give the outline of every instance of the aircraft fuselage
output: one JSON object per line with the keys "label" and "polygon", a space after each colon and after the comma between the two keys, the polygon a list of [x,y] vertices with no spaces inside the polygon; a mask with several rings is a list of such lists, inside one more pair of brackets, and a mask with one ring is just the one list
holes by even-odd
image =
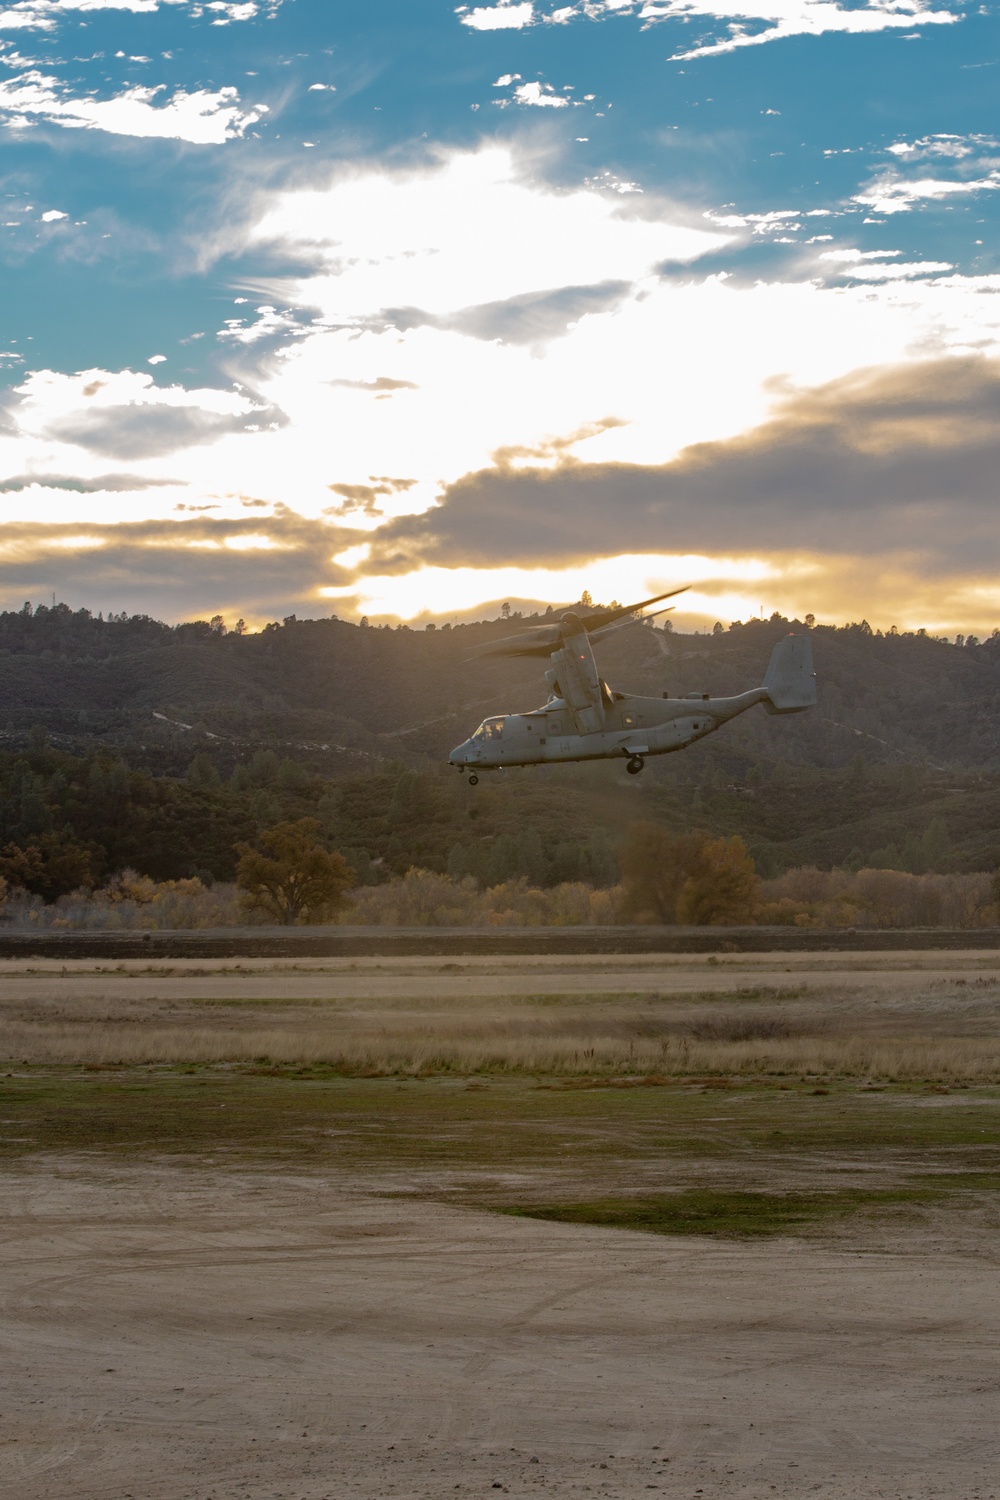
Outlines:
{"label": "aircraft fuselage", "polygon": [[521,714],[498,715],[488,718],[472,736],[451,752],[450,763],[471,769],[493,769],[532,764],[600,759],[643,758],[677,751],[717,730],[722,724],[768,698],[767,690],[759,688],[732,697],[716,698],[701,694],[678,698],[660,698],[614,693],[604,712],[604,728],[584,734],[577,733],[564,700],[554,698],[541,709]]}

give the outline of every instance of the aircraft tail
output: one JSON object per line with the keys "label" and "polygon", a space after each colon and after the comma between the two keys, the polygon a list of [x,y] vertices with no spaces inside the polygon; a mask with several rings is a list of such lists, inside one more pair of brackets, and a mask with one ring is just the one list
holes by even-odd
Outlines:
{"label": "aircraft tail", "polygon": [[800,712],[814,706],[817,701],[815,674],[813,667],[811,639],[808,633],[790,635],[781,640],[774,648],[763,684],[767,697],[763,704],[768,713],[779,714]]}

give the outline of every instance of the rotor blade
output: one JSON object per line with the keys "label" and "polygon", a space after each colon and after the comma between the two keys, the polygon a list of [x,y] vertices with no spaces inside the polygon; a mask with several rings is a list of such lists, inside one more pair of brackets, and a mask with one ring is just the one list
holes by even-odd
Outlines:
{"label": "rotor blade", "polygon": [[691,585],[686,585],[634,604],[610,609],[595,610],[586,615],[581,615],[581,620],[588,631],[609,624],[626,616],[636,614],[649,606],[674,597],[688,590]]}
{"label": "rotor blade", "polygon": [[[689,586],[683,586],[641,602],[612,609],[601,609],[582,614],[578,607],[566,606],[560,613],[560,619],[528,627],[518,634],[485,644],[473,652],[468,661],[494,656],[547,658],[561,643],[560,623],[563,616],[571,612],[576,615],[587,632],[597,638],[595,632],[622,620],[633,624],[632,618],[651,605],[685,592]],[[659,610],[652,613],[657,614],[665,611]]]}
{"label": "rotor blade", "polygon": [[668,605],[660,609],[638,617],[621,620],[588,632],[589,638],[592,644],[596,644],[618,631],[637,625],[673,610],[674,606]]}
{"label": "rotor blade", "polygon": [[530,636],[527,632],[522,635],[505,638],[497,642],[486,644],[475,651],[468,661],[497,656],[504,657],[534,657],[547,658],[559,647],[560,641],[557,627],[546,627],[544,635],[539,639],[538,635]]}
{"label": "rotor blade", "polygon": [[473,650],[467,661],[479,660],[485,657],[531,655],[547,656],[559,645],[559,626],[557,621],[543,626],[530,627],[515,635],[484,643]]}

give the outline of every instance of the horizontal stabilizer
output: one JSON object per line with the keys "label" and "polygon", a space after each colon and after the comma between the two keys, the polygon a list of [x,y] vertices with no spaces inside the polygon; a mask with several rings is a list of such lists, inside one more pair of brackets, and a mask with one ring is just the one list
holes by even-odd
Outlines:
{"label": "horizontal stabilizer", "polygon": [[772,654],[763,685],[767,695],[764,705],[768,712],[780,714],[799,712],[814,706],[817,701],[816,684],[810,635],[804,633],[787,636],[776,645]]}

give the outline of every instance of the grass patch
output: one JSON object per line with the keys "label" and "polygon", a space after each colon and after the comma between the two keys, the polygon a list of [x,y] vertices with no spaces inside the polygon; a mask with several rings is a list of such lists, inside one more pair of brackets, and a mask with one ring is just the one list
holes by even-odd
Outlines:
{"label": "grass patch", "polygon": [[704,1235],[728,1238],[748,1238],[796,1234],[820,1222],[870,1208],[925,1201],[941,1196],[942,1189],[905,1188],[876,1191],[848,1189],[824,1193],[731,1191],[697,1188],[659,1196],[602,1199],[591,1202],[540,1206],[519,1206],[501,1210],[512,1215],[572,1224],[583,1224],[668,1235]]}
{"label": "grass patch", "polygon": [[[544,1088],[531,1078],[453,1076],[404,1079],[349,1077],[318,1069],[272,1069],[266,1065],[252,1071],[200,1067],[111,1069],[30,1068],[0,1079],[0,1155],[78,1150],[299,1159],[390,1170],[423,1163],[508,1169],[546,1164],[603,1171],[611,1165],[675,1160],[764,1161],[806,1171],[892,1158],[928,1172],[1000,1172],[1000,1100],[995,1089],[965,1092],[954,1100],[940,1101],[895,1085],[881,1091],[840,1088],[815,1098],[816,1079],[781,1089],[745,1080],[725,1090],[703,1077],[691,1083],[646,1075],[639,1087]],[[469,1081],[489,1086],[469,1090]]]}

